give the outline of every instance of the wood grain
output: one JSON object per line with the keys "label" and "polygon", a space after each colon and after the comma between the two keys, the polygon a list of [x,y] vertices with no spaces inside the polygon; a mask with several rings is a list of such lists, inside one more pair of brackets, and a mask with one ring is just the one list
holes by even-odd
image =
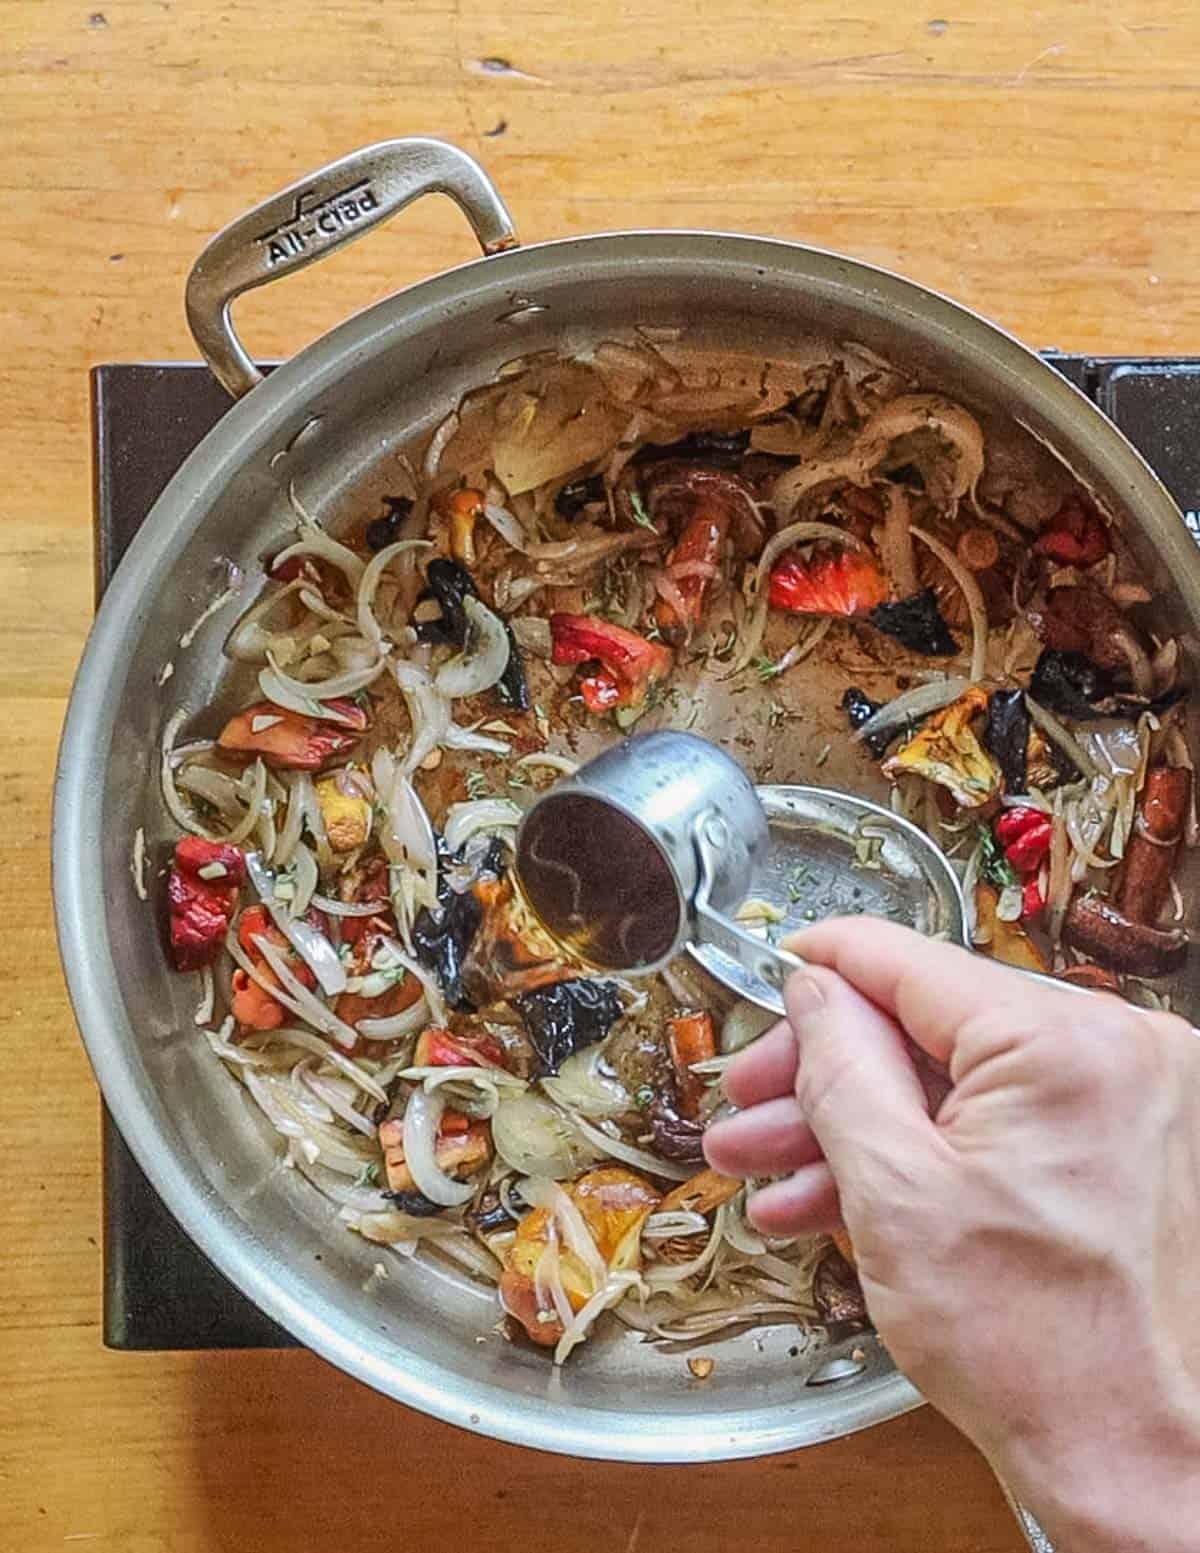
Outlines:
{"label": "wood grain", "polygon": [[[114,1355],[99,1345],[98,1106],[57,970],[47,887],[51,765],[66,692],[91,609],[91,558],[86,367],[99,360],[194,357],[181,314],[186,269],[206,236],[256,198],[359,143],[404,132],[446,135],[485,160],[529,241],[625,225],[724,227],[810,240],[902,270],[987,312],[1035,344],[1110,351],[1200,351],[1200,308],[1192,252],[1200,198],[1191,151],[1200,132],[1200,19],[1192,0],[1043,0],[1036,8],[960,0],[948,14],[873,0],[731,0],[718,11],[679,0],[608,3],[254,0],[0,0],[0,111],[6,154],[0,170],[0,468],[5,476],[0,542],[3,850],[0,973],[6,991],[8,1080],[0,1090],[0,1225],[4,1298],[0,1302],[0,1545],[36,1553],[77,1543],[138,1553],[444,1546],[481,1534],[492,1547],[542,1544],[576,1550],[839,1547],[862,1553],[1013,1553],[1020,1543],[982,1460],[931,1412],[799,1456],[701,1471],[585,1465],[497,1447],[396,1409],[304,1354]],[[238,318],[254,350],[284,355],[373,298],[472,256],[471,240],[450,207],[427,200],[382,234],[293,281],[247,300]]]}

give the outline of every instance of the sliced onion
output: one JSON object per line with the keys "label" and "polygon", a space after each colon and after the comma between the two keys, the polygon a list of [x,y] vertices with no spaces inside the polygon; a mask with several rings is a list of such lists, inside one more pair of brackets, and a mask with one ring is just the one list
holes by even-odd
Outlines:
{"label": "sliced onion", "polygon": [[297,919],[302,918],[309,909],[319,881],[319,872],[317,862],[309,848],[302,843],[298,843],[293,853],[292,864],[295,871],[294,893],[290,906],[291,914]]}
{"label": "sliced onion", "polygon": [[362,903],[344,902],[314,891],[310,903],[328,916],[344,918],[363,918],[378,914],[386,907],[386,903],[380,900],[370,901]]}
{"label": "sliced onion", "polygon": [[545,1209],[558,1229],[562,1245],[585,1268],[593,1286],[598,1287],[604,1283],[607,1273],[607,1265],[596,1244],[578,1207],[559,1184],[551,1178],[533,1176],[522,1182],[519,1188],[521,1196],[534,1207]]}
{"label": "sliced onion", "polygon": [[276,669],[269,667],[259,671],[258,682],[263,696],[275,704],[302,715],[334,722],[343,726],[355,726],[352,719],[326,706],[309,695],[300,681],[286,682]]}
{"label": "sliced onion", "polygon": [[579,770],[579,762],[575,759],[548,751],[532,752],[520,758],[514,763],[514,769],[520,770],[530,767],[542,767],[570,776]]}
{"label": "sliced onion", "polygon": [[440,1095],[417,1088],[410,1096],[403,1118],[403,1140],[405,1163],[418,1190],[430,1201],[446,1207],[462,1206],[474,1196],[476,1188],[473,1183],[455,1181],[436,1164],[435,1149],[445,1104]]}
{"label": "sliced onion", "polygon": [[304,805],[302,793],[296,781],[292,780],[288,786],[288,801],[284,822],[278,833],[275,846],[271,855],[271,863],[277,867],[284,867],[289,863],[302,834],[304,821]]}
{"label": "sliced onion", "polygon": [[643,1240],[656,1241],[684,1238],[699,1234],[708,1234],[711,1227],[703,1214],[684,1210],[676,1210],[651,1214],[644,1223],[641,1231]]}
{"label": "sliced onion", "polygon": [[1026,691],[1025,702],[1032,719],[1046,736],[1060,748],[1076,766],[1085,777],[1092,778],[1099,774],[1096,764],[1082,746],[1057,718],[1037,702]]}
{"label": "sliced onion", "polygon": [[463,728],[450,721],[443,735],[442,742],[445,748],[476,752],[503,755],[510,753],[511,747],[507,742],[478,733],[472,728]]}
{"label": "sliced onion", "polygon": [[552,1228],[550,1237],[535,1266],[534,1273],[534,1293],[539,1310],[552,1308],[564,1329],[573,1323],[574,1315],[561,1278],[559,1248]]}
{"label": "sliced onion", "polygon": [[430,674],[418,665],[405,660],[390,659],[391,671],[405,699],[411,725],[411,740],[403,765],[406,772],[415,771],[430,754],[442,744],[450,718],[449,703],[436,690]]}
{"label": "sliced onion", "polygon": [[378,1081],[352,1060],[318,1035],[309,1030],[287,1025],[269,1033],[273,1042],[284,1042],[310,1052],[336,1068],[375,1100],[387,1104],[389,1096]]}
{"label": "sliced onion", "polygon": [[252,882],[275,924],[315,975],[324,992],[335,997],[346,989],[345,970],[335,949],[326,937],[308,923],[281,908],[275,898],[275,876],[255,851],[244,853],[247,871]]}
{"label": "sliced onion", "polygon": [[721,1026],[720,1039],[720,1051],[725,1054],[735,1053],[756,1040],[779,1020],[777,1015],[746,1001],[739,1001],[732,1008]]}
{"label": "sliced onion", "polygon": [[190,764],[182,767],[178,772],[175,779],[178,787],[203,799],[220,813],[224,818],[233,822],[245,818],[245,800],[241,797],[237,780],[225,773],[206,766]]}
{"label": "sliced onion", "polygon": [[688,605],[674,578],[661,570],[655,570],[651,578],[655,591],[674,612],[680,621],[688,621],[690,612]]}
{"label": "sliced onion", "polygon": [[272,633],[266,630],[263,623],[285,599],[296,593],[306,585],[300,578],[278,588],[271,589],[244,614],[235,625],[226,640],[224,653],[238,662],[261,664],[265,663],[267,649],[280,633]]}
{"label": "sliced onion", "polygon": [[[297,697],[320,702],[327,698],[349,697],[366,688],[378,678],[385,666],[383,658],[379,658],[366,668],[355,669],[317,681],[302,681],[287,674],[276,660],[272,652],[268,650],[267,661],[279,685]],[[327,707],[321,712],[312,715],[332,716],[335,720],[345,721],[341,714],[331,713]],[[264,677],[260,673],[260,686]]]}
{"label": "sliced onion", "polygon": [[380,947],[399,965],[415,977],[423,986],[434,1023],[441,1026],[447,1023],[447,1012],[440,984],[433,973],[405,952],[395,939],[389,937],[382,940]]}
{"label": "sliced onion", "polygon": [[492,1136],[498,1157],[512,1169],[522,1174],[563,1179],[573,1177],[595,1160],[595,1153],[581,1141],[578,1133],[562,1110],[545,1097],[532,1090],[514,1097],[503,1097],[492,1121]]}
{"label": "sliced onion", "polygon": [[357,1109],[346,1095],[339,1081],[323,1077],[306,1068],[303,1073],[304,1082],[336,1115],[367,1137],[374,1138],[377,1130],[374,1124]]}
{"label": "sliced onion", "polygon": [[974,574],[964,566],[956,554],[920,527],[911,525],[911,534],[921,540],[947,570],[963,595],[969,611],[972,629],[972,654],[969,674],[972,683],[979,683],[985,674],[987,638],[989,626],[984,599]]}
{"label": "sliced onion", "polygon": [[238,965],[273,998],[315,1028],[324,1032],[344,1048],[351,1049],[357,1044],[357,1033],[339,1018],[296,978],[276,946],[264,935],[255,935],[253,942],[277,977],[280,985],[276,986],[266,980],[243,950],[231,929],[226,938],[226,947]]}
{"label": "sliced onion", "polygon": [[749,1226],[744,1215],[746,1193],[744,1189],[728,1203],[723,1228],[724,1239],[736,1250],[745,1255],[757,1257],[766,1252],[766,1240]]}
{"label": "sliced onion", "polygon": [[562,1063],[559,1073],[541,1080],[542,1090],[563,1109],[595,1119],[602,1119],[626,1113],[631,1109],[631,1099],[625,1087],[615,1078],[601,1071],[600,1047],[592,1046],[575,1053]]}
{"label": "sliced onion", "polygon": [[245,774],[251,777],[249,792],[245,799],[246,807],[244,816],[225,838],[229,845],[239,845],[248,839],[268,811],[269,805],[266,799],[267,771],[263,762],[260,758],[255,760],[253,767]]}
{"label": "sliced onion", "polygon": [[372,763],[372,776],[387,818],[380,831],[381,845],[390,863],[410,872],[414,885],[413,904],[418,907],[434,907],[437,899],[437,848],[431,820],[409,778],[385,749],[376,750]]}
{"label": "sliced onion", "polygon": [[754,602],[737,654],[729,671],[730,676],[745,668],[759,652],[769,611],[769,589],[765,585],[774,562],[784,552],[795,545],[826,540],[837,543],[846,548],[864,551],[868,547],[848,531],[831,524],[820,522],[797,521],[787,525],[768,540],[757,563],[750,591]]}
{"label": "sliced onion", "polygon": [[1046,895],[1047,932],[1052,943],[1058,945],[1063,922],[1069,905],[1072,889],[1070,861],[1071,851],[1061,804],[1061,792],[1055,793],[1049,861],[1049,876]]}
{"label": "sliced onion", "polygon": [[664,569],[667,574],[678,581],[696,577],[710,579],[718,575],[720,568],[716,562],[699,559],[671,562]]}
{"label": "sliced onion", "polygon": [[776,665],[776,673],[781,675],[809,656],[824,639],[834,623],[834,617],[827,616],[817,620],[808,632],[781,656]]}
{"label": "sliced onion", "polygon": [[430,547],[431,541],[420,539],[399,540],[376,553],[364,571],[357,593],[356,610],[359,629],[363,638],[374,648],[376,654],[382,656],[386,649],[383,633],[373,611],[374,599],[384,571],[397,556]]}
{"label": "sliced onion", "polygon": [[896,587],[898,597],[905,600],[919,591],[919,582],[911,540],[911,504],[908,494],[899,485],[889,484],[886,493],[886,515],[880,541],[885,571]]}
{"label": "sliced onion", "polygon": [[1154,693],[1155,674],[1151,660],[1132,628],[1124,626],[1112,633],[1112,640],[1125,657],[1128,663],[1133,691],[1139,696],[1150,698]]}
{"label": "sliced onion", "polygon": [[592,1124],[579,1114],[570,1112],[571,1119],[582,1135],[597,1150],[641,1170],[662,1178],[679,1181],[689,1180],[696,1173],[694,1168],[666,1161],[610,1135]]}
{"label": "sliced onion", "polygon": [[181,829],[209,840],[220,841],[222,837],[209,829],[189,811],[177,789],[173,768],[173,744],[179,729],[188,716],[187,708],[181,708],[173,714],[164,727],[160,743],[160,780],[164,801],[168,810]]}
{"label": "sliced onion", "polygon": [[424,476],[428,481],[437,475],[442,455],[448,443],[458,430],[459,424],[459,410],[455,409],[448,414],[434,431],[424,456],[422,470]]}
{"label": "sliced onion", "polygon": [[333,539],[311,519],[304,516],[294,495],[294,490],[289,490],[289,497],[303,516],[297,528],[300,538],[275,556],[273,564],[275,568],[293,557],[314,555],[326,560],[343,572],[353,587],[357,588],[365,568],[364,562],[348,547]]}
{"label": "sliced onion", "polygon": [[667,1290],[672,1286],[681,1284],[706,1268],[715,1256],[723,1238],[728,1206],[723,1204],[716,1209],[709,1237],[703,1249],[695,1258],[684,1263],[661,1265],[650,1270],[645,1279],[647,1285],[652,1291]]}
{"label": "sliced onion", "polygon": [[467,620],[466,640],[461,652],[439,667],[434,678],[435,688],[440,695],[452,699],[480,694],[497,683],[507,668],[511,650],[511,643],[503,621],[477,599],[468,596],[462,601]]}
{"label": "sliced onion", "polygon": [[356,1022],[356,1028],[363,1037],[374,1040],[394,1040],[402,1038],[420,1029],[429,1022],[429,1004],[425,995],[395,1016],[362,1019]]}
{"label": "sliced onion", "polygon": [[322,871],[333,869],[334,858],[325,826],[324,819],[311,775],[307,772],[302,772],[296,777],[295,788],[302,806],[304,821],[315,846],[318,861]]}
{"label": "sliced onion", "polygon": [[569,557],[579,548],[580,539],[541,543],[532,541],[515,515],[506,508],[492,501],[487,501],[483,510],[486,519],[500,536],[513,548],[532,559],[548,561]]}
{"label": "sliced onion", "polygon": [[640,1275],[635,1270],[609,1273],[604,1283],[564,1325],[564,1330],[554,1350],[554,1365],[561,1366],[576,1346],[583,1340],[598,1317],[626,1297],[629,1291],[641,1283]]}
{"label": "sliced onion", "polygon": [[952,677],[942,681],[937,681],[915,687],[888,702],[862,724],[853,736],[855,741],[861,741],[871,735],[884,732],[927,715],[948,705],[959,698],[971,685],[964,677]]}
{"label": "sliced onion", "polygon": [[511,800],[500,798],[488,798],[451,804],[445,813],[443,829],[446,846],[451,853],[456,853],[469,838],[477,833],[518,827],[522,817],[521,810]]}

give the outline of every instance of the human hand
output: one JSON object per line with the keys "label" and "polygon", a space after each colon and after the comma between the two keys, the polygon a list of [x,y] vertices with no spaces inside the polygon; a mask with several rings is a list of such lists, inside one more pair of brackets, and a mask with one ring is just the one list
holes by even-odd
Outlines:
{"label": "human hand", "polygon": [[[1196,1549],[1200,1532],[1200,1039],[1182,1019],[1133,1010],[1117,999],[1040,986],[997,964],[885,922],[856,918],[824,922],[789,942],[809,965],[790,979],[784,994],[789,1017],[730,1065],[725,1091],[741,1112],[709,1129],[705,1149],[712,1166],[731,1175],[784,1177],[752,1195],[749,1216],[764,1232],[783,1234],[847,1225],[871,1316],[900,1369],[975,1441],[1064,1550]],[[933,1116],[911,1052],[945,1068],[951,1087]]]}

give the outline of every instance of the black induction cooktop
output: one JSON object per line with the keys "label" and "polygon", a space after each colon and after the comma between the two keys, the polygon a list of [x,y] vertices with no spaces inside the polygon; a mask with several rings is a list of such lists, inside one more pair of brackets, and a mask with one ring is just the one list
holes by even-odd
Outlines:
{"label": "black induction cooktop", "polygon": [[[111,1348],[148,1350],[293,1346],[293,1340],[228,1283],[187,1237],[154,1192],[105,1111],[104,1120],[104,1339]],[[230,400],[203,366],[183,364],[114,364],[97,367],[92,374],[97,600],[148,510],[181,463],[229,406]],[[1189,529],[1200,538],[1200,359],[1087,357],[1046,352],[1047,359],[1098,404],[1144,454],[1182,507]]]}

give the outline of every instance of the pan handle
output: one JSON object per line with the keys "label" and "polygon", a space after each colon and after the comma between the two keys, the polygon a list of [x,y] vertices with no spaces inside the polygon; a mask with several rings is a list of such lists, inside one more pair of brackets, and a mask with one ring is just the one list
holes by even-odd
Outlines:
{"label": "pan handle", "polygon": [[427,138],[407,138],[381,142],[358,150],[297,181],[228,225],[208,243],[191,270],[186,289],[186,312],[191,331],[212,372],[235,399],[247,393],[263,378],[234,331],[230,306],[240,294],[298,270],[353,241],[425,194],[442,193],[452,198],[466,216],[486,256],[518,245],[510,214],[486,173],[471,157],[449,143]]}

